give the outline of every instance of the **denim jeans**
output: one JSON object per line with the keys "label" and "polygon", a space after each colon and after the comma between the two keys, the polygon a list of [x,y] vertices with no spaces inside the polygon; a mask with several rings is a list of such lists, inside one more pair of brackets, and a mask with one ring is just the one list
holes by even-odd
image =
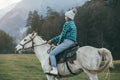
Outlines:
{"label": "denim jeans", "polygon": [[56,58],[55,56],[61,52],[68,48],[73,44],[74,44],[74,41],[67,39],[64,40],[64,41],[53,50],[50,52],[50,58],[52,67],[56,67],[55,68],[57,67]]}

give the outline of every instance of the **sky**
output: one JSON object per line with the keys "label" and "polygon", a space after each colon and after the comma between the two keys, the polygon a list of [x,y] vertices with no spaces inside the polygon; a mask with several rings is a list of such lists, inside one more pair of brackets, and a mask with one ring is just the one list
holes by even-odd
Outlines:
{"label": "sky", "polygon": [[0,0],[0,10],[5,8],[13,4],[20,2],[22,0]]}

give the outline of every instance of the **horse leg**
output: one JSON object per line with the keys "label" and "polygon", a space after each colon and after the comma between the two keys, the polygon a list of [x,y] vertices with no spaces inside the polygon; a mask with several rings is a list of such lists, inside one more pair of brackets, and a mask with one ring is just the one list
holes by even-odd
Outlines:
{"label": "horse leg", "polygon": [[93,74],[89,72],[84,70],[84,71],[87,75],[89,78],[89,80],[99,80],[97,74]]}
{"label": "horse leg", "polygon": [[48,80],[54,80],[54,76],[48,75],[46,75],[47,79]]}
{"label": "horse leg", "polygon": [[88,75],[90,80],[98,80],[98,78],[97,74],[90,74]]}
{"label": "horse leg", "polygon": [[61,80],[58,78],[53,76],[47,75],[45,76],[47,76],[47,80]]}
{"label": "horse leg", "polygon": [[55,78],[55,80],[61,80],[59,78]]}

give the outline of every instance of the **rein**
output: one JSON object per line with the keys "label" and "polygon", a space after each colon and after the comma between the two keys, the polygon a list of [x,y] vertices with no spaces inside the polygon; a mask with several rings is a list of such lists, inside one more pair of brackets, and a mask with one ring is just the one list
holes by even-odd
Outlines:
{"label": "rein", "polygon": [[34,47],[41,46],[47,44],[47,42],[37,45],[32,46]]}

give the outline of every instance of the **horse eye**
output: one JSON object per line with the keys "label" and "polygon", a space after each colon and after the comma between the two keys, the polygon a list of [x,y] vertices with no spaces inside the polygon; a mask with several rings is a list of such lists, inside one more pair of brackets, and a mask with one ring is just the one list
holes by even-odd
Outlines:
{"label": "horse eye", "polygon": [[27,39],[24,39],[24,41],[27,41]]}

